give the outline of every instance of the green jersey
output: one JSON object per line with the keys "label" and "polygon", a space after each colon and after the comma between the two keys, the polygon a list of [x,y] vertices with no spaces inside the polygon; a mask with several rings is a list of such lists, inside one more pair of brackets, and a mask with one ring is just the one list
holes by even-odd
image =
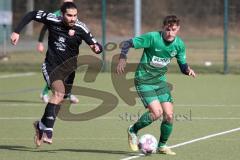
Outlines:
{"label": "green jersey", "polygon": [[53,13],[53,14],[57,16],[57,17],[61,16],[61,12],[62,11],[58,10]]}
{"label": "green jersey", "polygon": [[135,73],[135,78],[136,82],[141,83],[147,83],[151,84],[158,83],[161,81],[166,81],[165,73],[167,72],[167,67],[169,63],[170,63],[172,58],[176,58],[178,63],[181,64],[185,64],[186,62],[185,44],[184,43],[181,39],[180,37],[176,36],[173,42],[166,42],[163,38],[163,32],[150,32],[137,37],[136,37],[132,39],[135,50],[136,49],[144,48],[142,57]]}

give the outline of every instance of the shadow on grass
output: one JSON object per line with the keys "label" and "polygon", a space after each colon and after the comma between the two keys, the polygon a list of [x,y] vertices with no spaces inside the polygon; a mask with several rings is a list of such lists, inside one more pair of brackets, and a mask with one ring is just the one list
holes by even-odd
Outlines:
{"label": "shadow on grass", "polygon": [[17,151],[24,151],[35,152],[33,151],[37,149],[35,148],[33,148],[24,146],[12,145],[0,145],[0,150],[4,150]]}
{"label": "shadow on grass", "polygon": [[0,145],[0,151],[3,150],[17,151],[30,152],[48,153],[66,152],[74,152],[85,153],[102,154],[107,154],[120,155],[133,156],[137,154],[136,152],[121,151],[117,150],[106,150],[88,149],[52,149],[34,148],[25,146],[9,145]]}

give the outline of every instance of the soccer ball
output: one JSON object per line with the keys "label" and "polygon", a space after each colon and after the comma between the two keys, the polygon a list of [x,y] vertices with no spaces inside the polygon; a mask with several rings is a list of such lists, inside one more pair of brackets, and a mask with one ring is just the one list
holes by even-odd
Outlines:
{"label": "soccer ball", "polygon": [[142,135],[139,140],[139,145],[138,143],[139,149],[140,149],[142,153],[147,155],[149,154],[156,153],[158,143],[156,139],[153,135],[149,134],[144,134],[146,135]]}

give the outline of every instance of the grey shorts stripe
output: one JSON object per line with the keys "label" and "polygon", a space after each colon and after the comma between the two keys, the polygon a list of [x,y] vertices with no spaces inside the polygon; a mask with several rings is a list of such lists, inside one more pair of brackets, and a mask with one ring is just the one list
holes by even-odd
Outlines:
{"label": "grey shorts stripe", "polygon": [[46,63],[43,63],[42,66],[42,72],[46,81],[47,81],[48,86],[51,86],[50,80],[47,69],[46,68]]}
{"label": "grey shorts stripe", "polygon": [[148,106],[148,104],[143,95],[140,91],[139,92],[138,86],[135,86],[137,92],[139,97],[141,100],[145,108],[149,107]]}

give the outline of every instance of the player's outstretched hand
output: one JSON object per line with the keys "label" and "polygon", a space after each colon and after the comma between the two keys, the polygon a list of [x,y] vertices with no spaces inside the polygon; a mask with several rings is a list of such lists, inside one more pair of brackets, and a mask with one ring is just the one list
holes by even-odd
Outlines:
{"label": "player's outstretched hand", "polygon": [[45,52],[44,51],[44,46],[42,42],[39,42],[37,45],[37,51],[41,53]]}
{"label": "player's outstretched hand", "polygon": [[17,44],[19,40],[19,34],[14,32],[12,33],[10,39],[11,37],[11,42],[13,45],[17,45]]}
{"label": "player's outstretched hand", "polygon": [[188,70],[188,75],[194,77],[195,79],[196,76],[195,71],[194,73],[194,69],[193,71],[190,67]]}
{"label": "player's outstretched hand", "polygon": [[117,74],[121,74],[124,73],[124,70],[126,66],[126,59],[122,58],[120,58],[118,63],[116,71],[117,71]]}
{"label": "player's outstretched hand", "polygon": [[97,43],[93,45],[90,45],[90,47],[94,53],[95,52],[96,54],[100,54],[102,51],[102,46],[98,43]]}

